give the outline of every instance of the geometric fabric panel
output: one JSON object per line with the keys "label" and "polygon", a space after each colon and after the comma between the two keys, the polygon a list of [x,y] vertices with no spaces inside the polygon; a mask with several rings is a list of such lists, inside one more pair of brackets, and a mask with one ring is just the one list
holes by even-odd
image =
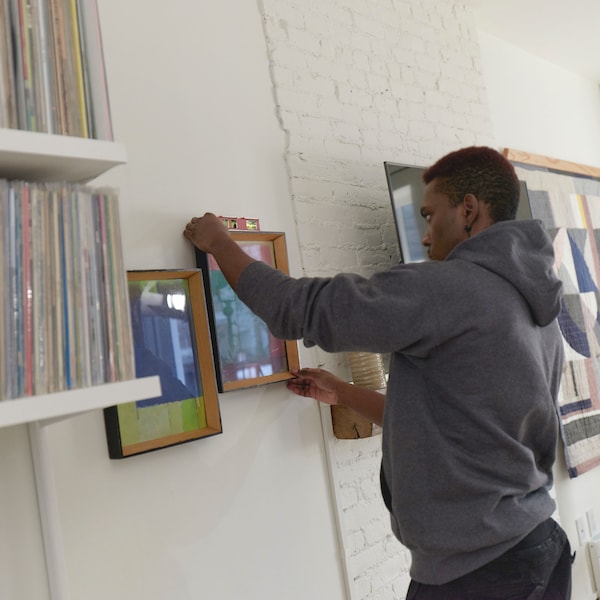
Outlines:
{"label": "geometric fabric panel", "polygon": [[558,401],[560,427],[569,477],[573,478],[600,465],[600,216],[600,181],[594,178],[551,172],[545,169],[520,166],[517,162],[515,166],[519,179],[526,181],[533,217],[541,221],[552,239],[555,253],[555,271],[563,284],[564,296],[558,321],[563,338],[566,359]]}

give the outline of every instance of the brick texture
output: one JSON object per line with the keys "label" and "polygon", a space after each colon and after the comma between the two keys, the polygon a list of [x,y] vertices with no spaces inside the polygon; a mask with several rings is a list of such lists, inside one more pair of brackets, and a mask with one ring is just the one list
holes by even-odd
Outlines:
{"label": "brick texture", "polygon": [[[263,22],[277,115],[286,140],[286,159],[304,275],[320,276],[348,270],[367,276],[398,262],[399,252],[383,168],[383,160],[425,166],[449,151],[468,145],[495,145],[486,97],[477,37],[468,8],[464,3],[444,0],[259,0]],[[409,554],[391,535],[388,516],[379,493],[380,436],[359,440],[330,440],[334,488],[351,600],[403,599],[408,583]]]}

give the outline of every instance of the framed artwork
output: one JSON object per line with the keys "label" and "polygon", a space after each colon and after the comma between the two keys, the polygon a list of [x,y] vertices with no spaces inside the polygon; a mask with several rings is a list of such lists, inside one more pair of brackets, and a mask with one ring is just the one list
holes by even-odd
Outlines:
{"label": "framed artwork", "polygon": [[[204,283],[210,320],[218,387],[222,392],[292,379],[291,369],[299,368],[298,346],[296,341],[279,340],[272,336],[265,323],[250,310],[237,296],[226,280],[213,257],[196,249],[197,266],[204,272]],[[284,232],[231,231],[230,235],[251,256],[289,274],[286,245]]]}
{"label": "framed artwork", "polygon": [[122,458],[221,433],[222,430],[208,316],[201,270],[161,270],[129,271],[127,275],[136,369],[136,377],[156,375],[160,377],[162,396],[107,408],[104,412],[109,454],[111,458]]}
{"label": "framed artwork", "polygon": [[557,321],[562,335],[565,360],[558,400],[559,423],[568,475],[572,479],[600,466],[600,349],[600,216],[600,168],[589,166],[508,148],[502,154],[514,164],[518,176],[526,181],[533,217],[540,220],[552,240],[555,255],[554,272],[563,283],[563,296]]}

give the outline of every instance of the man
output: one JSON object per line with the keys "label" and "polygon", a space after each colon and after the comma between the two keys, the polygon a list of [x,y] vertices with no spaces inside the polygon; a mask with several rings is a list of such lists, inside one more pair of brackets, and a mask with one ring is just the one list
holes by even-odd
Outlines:
{"label": "man", "polygon": [[421,213],[428,225],[423,241],[431,260],[420,264],[399,265],[366,279],[355,274],[340,274],[332,278],[291,278],[247,256],[213,214],[190,220],[183,235],[201,249],[212,254],[239,297],[267,323],[275,337],[304,340],[305,346],[318,345],[329,352],[360,351],[390,353],[390,369],[386,402],[346,385],[338,395],[335,378],[311,369],[300,370],[295,392],[307,385],[307,394],[345,403],[383,425],[381,485],[395,535],[410,550],[412,559],[408,600],[440,600],[497,598],[562,600],[570,596],[570,550],[565,533],[550,518],[556,506],[550,495],[558,427],[556,401],[563,363],[562,342],[556,321],[561,299],[561,285],[553,272],[553,245],[538,221],[515,221],[520,186],[512,165],[494,149],[473,146],[448,154],[424,172],[425,190]]}

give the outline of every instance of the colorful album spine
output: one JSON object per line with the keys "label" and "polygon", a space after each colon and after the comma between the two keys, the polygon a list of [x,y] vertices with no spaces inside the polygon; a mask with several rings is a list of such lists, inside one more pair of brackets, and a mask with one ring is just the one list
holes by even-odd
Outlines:
{"label": "colorful album spine", "polygon": [[20,334],[23,339],[22,345],[21,364],[23,380],[23,394],[29,396],[33,394],[33,368],[32,364],[33,342],[33,291],[32,286],[31,225],[29,185],[23,183],[21,190],[22,232],[21,236],[22,248],[22,287],[20,291],[22,318],[22,330]]}
{"label": "colorful album spine", "polygon": [[38,184],[0,180],[0,248],[2,255],[0,270],[4,283],[4,292],[0,301],[0,338],[2,342],[2,354],[0,358],[0,400],[54,392],[135,378],[126,272],[123,261],[117,195],[114,190],[95,191],[84,186],[69,184]]}
{"label": "colorful album spine", "polygon": [[[7,263],[9,256],[7,245],[7,229],[10,225],[8,221],[8,189],[6,181],[0,181],[0,253],[1,258],[0,269],[0,276],[3,282],[7,282],[9,269]],[[6,331],[5,317],[8,312],[6,306],[7,289],[5,288],[0,296],[0,342],[1,346],[0,359],[0,400],[5,400],[8,396],[8,374],[6,361],[8,353],[8,337]]]}

